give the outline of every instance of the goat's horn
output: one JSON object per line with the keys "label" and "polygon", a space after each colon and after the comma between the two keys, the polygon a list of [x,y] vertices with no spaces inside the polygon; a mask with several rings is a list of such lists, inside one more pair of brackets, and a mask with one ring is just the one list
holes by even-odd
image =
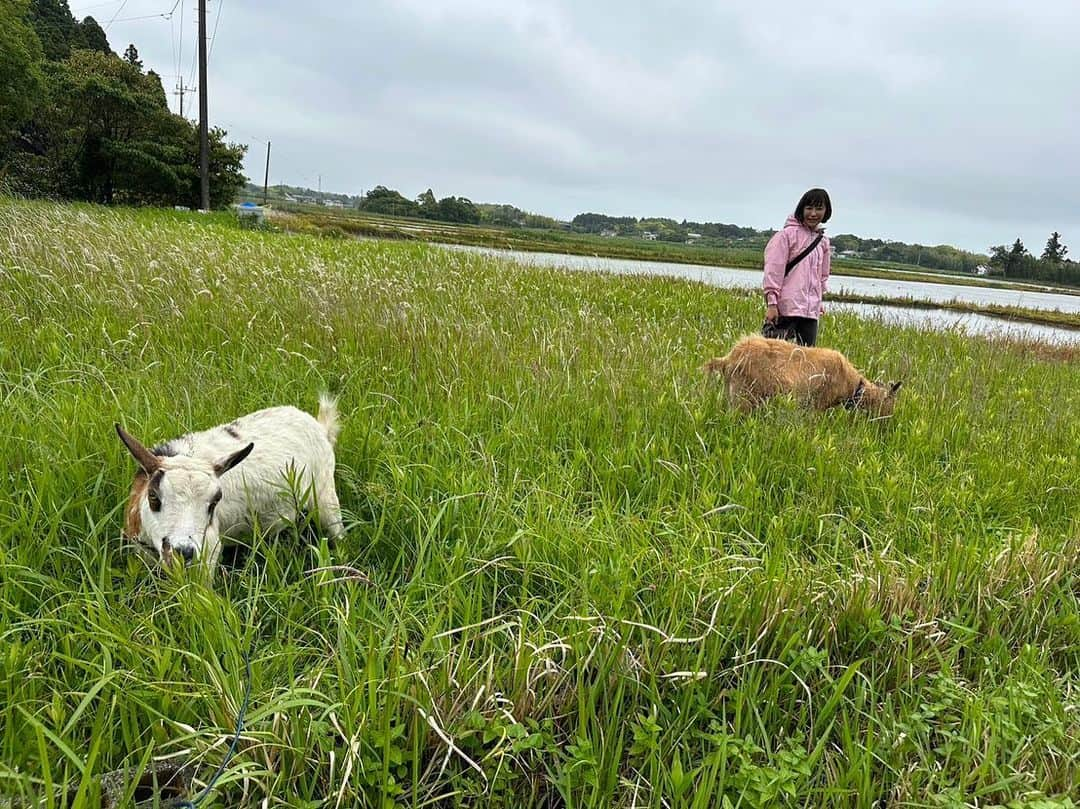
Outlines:
{"label": "goat's horn", "polygon": [[114,426],[119,437],[132,455],[147,474],[153,474],[161,465],[160,459],[149,451],[136,439],[125,431],[118,422]]}

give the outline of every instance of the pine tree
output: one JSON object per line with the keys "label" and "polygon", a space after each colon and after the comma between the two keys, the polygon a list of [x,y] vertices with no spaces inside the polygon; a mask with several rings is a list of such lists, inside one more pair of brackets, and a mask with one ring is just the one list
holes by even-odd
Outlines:
{"label": "pine tree", "polygon": [[125,51],[123,57],[125,61],[142,71],[143,65],[136,47],[132,42]]}
{"label": "pine tree", "polygon": [[1051,235],[1041,256],[1042,260],[1057,264],[1063,261],[1069,249],[1060,243],[1060,234],[1055,231]]}

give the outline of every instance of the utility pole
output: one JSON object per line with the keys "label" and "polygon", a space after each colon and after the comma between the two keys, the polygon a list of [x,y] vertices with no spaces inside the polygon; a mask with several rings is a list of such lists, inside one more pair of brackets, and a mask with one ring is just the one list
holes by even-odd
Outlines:
{"label": "utility pole", "polygon": [[209,160],[208,127],[207,74],[206,10],[206,0],[198,0],[199,8],[198,37],[198,53],[200,78],[199,85],[200,129],[199,133],[200,141],[201,208],[204,212],[210,209],[209,190]]}
{"label": "utility pole", "polygon": [[180,117],[183,117],[183,101],[185,92],[191,92],[194,88],[184,85],[182,78],[181,79],[174,90],[174,95],[178,95],[179,99],[179,113]]}
{"label": "utility pole", "polygon": [[268,189],[268,178],[270,158],[271,142],[269,139],[267,145],[266,162],[266,166],[264,178],[264,205],[267,205]]}

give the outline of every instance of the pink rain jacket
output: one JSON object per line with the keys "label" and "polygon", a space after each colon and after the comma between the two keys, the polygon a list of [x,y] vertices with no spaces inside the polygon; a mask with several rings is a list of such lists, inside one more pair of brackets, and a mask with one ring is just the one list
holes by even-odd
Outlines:
{"label": "pink rain jacket", "polygon": [[818,234],[799,222],[794,216],[790,216],[782,229],[771,238],[765,249],[764,274],[763,286],[767,305],[778,305],[779,315],[818,319],[822,312],[822,300],[831,266],[829,239],[825,236],[811,253],[792,269],[785,279],[785,268],[788,262],[804,250]]}

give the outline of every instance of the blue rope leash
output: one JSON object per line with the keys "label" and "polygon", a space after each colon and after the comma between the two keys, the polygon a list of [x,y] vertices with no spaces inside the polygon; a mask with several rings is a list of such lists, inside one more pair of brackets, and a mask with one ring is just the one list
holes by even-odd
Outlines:
{"label": "blue rope leash", "polygon": [[199,796],[193,800],[185,800],[176,804],[177,809],[196,809],[204,801],[223,773],[228,764],[234,756],[240,736],[244,728],[244,720],[249,702],[252,684],[251,662],[250,658],[251,650],[247,650],[243,655],[245,663],[247,682],[243,699],[237,717],[237,722],[235,732],[232,741],[224,759]]}

